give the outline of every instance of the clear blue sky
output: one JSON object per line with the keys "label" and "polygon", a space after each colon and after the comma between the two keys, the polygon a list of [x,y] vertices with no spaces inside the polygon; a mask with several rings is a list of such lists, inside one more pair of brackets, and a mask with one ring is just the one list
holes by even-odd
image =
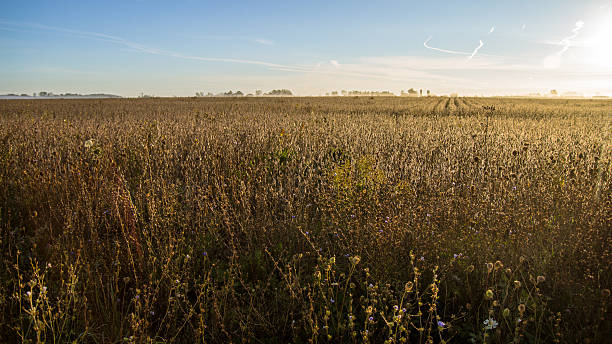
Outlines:
{"label": "clear blue sky", "polygon": [[163,96],[192,95],[197,91],[214,92],[241,90],[246,93],[261,89],[286,88],[302,95],[317,95],[333,90],[389,90],[395,92],[412,87],[431,89],[434,93],[497,94],[540,92],[555,88],[561,91],[612,94],[612,1],[384,1],[299,1],[231,1],[57,1],[3,1],[0,5],[0,93],[29,93],[41,91],[90,93],[103,92],[132,96],[144,93]]}

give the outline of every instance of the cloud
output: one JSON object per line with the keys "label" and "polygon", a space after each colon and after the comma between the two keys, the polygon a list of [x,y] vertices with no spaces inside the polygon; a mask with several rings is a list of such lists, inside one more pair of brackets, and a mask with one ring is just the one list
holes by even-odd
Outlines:
{"label": "cloud", "polygon": [[259,43],[265,45],[274,45],[274,42],[270,40],[262,38],[258,38],[254,40],[254,42]]}
{"label": "cloud", "polygon": [[576,38],[578,35],[580,31],[584,26],[584,22],[580,20],[580,21],[576,22],[575,27],[572,31],[573,34],[567,37],[560,41],[560,42],[563,46],[562,50],[557,53],[561,55],[567,51],[572,45],[572,39]]}
{"label": "cloud", "polygon": [[483,46],[485,44],[481,41],[483,40],[479,40],[479,43],[478,47],[476,47],[472,53],[468,58],[468,61],[472,59],[478,52]]}
{"label": "cloud", "polygon": [[526,24],[523,24],[521,28],[521,31],[525,31],[526,27]]}
{"label": "cloud", "polygon": [[489,31],[489,34],[493,33],[495,29],[495,28],[493,25]]}
{"label": "cloud", "polygon": [[196,56],[173,51],[154,48],[116,36],[108,35],[103,33],[75,30],[32,23],[23,23],[7,22],[0,20],[0,24],[45,31],[69,34],[82,38],[107,42],[129,48],[133,51],[154,55],[166,56],[180,59],[211,62],[218,62],[255,65],[266,67],[271,70],[283,71],[306,74],[336,76],[341,76],[353,78],[386,80],[395,82],[420,81],[431,79],[452,80],[445,76],[440,76],[412,69],[397,70],[376,66],[360,64],[341,64],[336,60],[329,60],[330,65],[319,64],[307,66],[281,64],[265,61],[220,57]]}
{"label": "cloud", "polygon": [[442,52],[450,54],[461,55],[467,55],[468,57],[468,61],[469,61],[477,54],[480,49],[484,44],[481,39],[480,41],[479,39],[479,46],[475,48],[472,52],[468,52],[456,51],[444,49],[433,47],[429,45],[428,44],[432,37],[430,36],[423,44],[425,47],[431,50]]}
{"label": "cloud", "polygon": [[444,49],[433,47],[429,45],[428,44],[430,40],[431,42],[432,36],[431,36],[427,38],[427,39],[423,44],[425,48],[436,51],[452,54],[461,55],[470,55],[472,54],[468,52],[456,51]]}
{"label": "cloud", "polygon": [[187,55],[181,53],[165,50],[150,47],[115,36],[102,33],[69,29],[33,23],[26,23],[12,22],[0,20],[0,25],[6,25],[55,32],[63,33],[73,35],[81,38],[97,40],[124,46],[139,52],[155,55],[159,55],[172,57],[191,60],[195,60],[213,62],[221,62],[257,65],[275,68],[289,67],[297,69],[303,69],[302,67],[290,66],[263,61],[255,60],[218,57],[206,57]]}
{"label": "cloud", "polygon": [[575,26],[572,30],[572,35],[566,37],[557,43],[555,44],[562,46],[561,50],[544,58],[543,63],[544,67],[548,69],[555,69],[561,66],[563,54],[571,47],[575,45],[574,39],[578,36],[585,24],[581,19],[575,23]]}

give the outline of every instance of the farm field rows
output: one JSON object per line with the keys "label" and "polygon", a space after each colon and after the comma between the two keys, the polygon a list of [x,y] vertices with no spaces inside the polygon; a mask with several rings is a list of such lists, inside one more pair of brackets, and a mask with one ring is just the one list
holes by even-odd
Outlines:
{"label": "farm field rows", "polygon": [[612,272],[612,101],[594,100],[423,97],[202,98],[0,101],[0,342],[251,342],[496,343],[605,342],[612,333],[609,309]]}

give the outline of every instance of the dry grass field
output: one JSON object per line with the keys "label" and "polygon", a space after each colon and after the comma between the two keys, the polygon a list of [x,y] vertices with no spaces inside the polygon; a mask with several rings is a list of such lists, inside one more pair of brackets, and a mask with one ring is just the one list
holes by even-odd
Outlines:
{"label": "dry grass field", "polygon": [[426,97],[246,98],[214,98],[0,101],[0,342],[95,343],[220,343],[357,342],[386,343],[604,343],[612,333],[609,309],[612,276],[612,101]]}

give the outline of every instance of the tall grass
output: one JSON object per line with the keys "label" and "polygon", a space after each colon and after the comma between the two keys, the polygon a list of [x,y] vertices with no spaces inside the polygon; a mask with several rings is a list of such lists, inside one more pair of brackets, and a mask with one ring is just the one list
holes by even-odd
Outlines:
{"label": "tall grass", "polygon": [[612,330],[608,309],[612,276],[612,146],[612,101],[521,100],[465,98],[345,98],[84,100],[0,101],[0,221],[2,257],[0,272],[0,341],[13,342],[372,342],[401,343],[462,342],[491,343],[606,342]]}

